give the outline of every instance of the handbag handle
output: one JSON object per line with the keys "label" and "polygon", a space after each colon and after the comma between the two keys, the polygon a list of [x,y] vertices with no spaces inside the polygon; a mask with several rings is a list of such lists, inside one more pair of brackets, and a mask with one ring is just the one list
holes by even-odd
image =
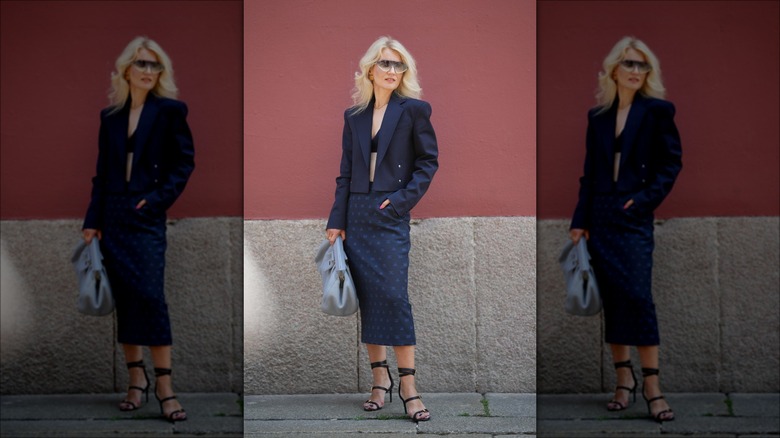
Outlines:
{"label": "handbag handle", "polygon": [[88,250],[90,251],[90,262],[92,270],[100,271],[102,268],[102,255],[100,251],[98,238],[94,237],[88,246]]}
{"label": "handbag handle", "polygon": [[340,272],[346,271],[347,267],[346,262],[346,255],[343,246],[343,242],[341,237],[337,236],[335,241],[333,245],[333,253],[335,265],[335,269]]}
{"label": "handbag handle", "polygon": [[586,277],[590,269],[590,265],[589,262],[590,258],[584,238],[581,238],[576,246],[577,252],[577,261],[580,269]]}

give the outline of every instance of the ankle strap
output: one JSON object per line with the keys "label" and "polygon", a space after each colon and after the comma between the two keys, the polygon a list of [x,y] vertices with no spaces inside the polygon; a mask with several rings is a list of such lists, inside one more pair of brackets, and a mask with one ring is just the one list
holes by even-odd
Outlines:
{"label": "ankle strap", "polygon": [[371,363],[371,369],[373,369],[379,367],[389,368],[389,367],[386,360],[382,360],[384,361],[375,362]]}
{"label": "ankle strap", "polygon": [[143,360],[139,360],[141,361],[133,362],[127,362],[126,364],[128,369],[137,367],[144,368],[145,368]]}
{"label": "ankle strap", "polygon": [[173,371],[169,368],[154,368],[155,376],[158,377],[162,376],[171,375]]}
{"label": "ankle strap", "polygon": [[614,364],[614,368],[616,369],[621,368],[632,368],[632,365],[630,360],[626,360],[628,361],[619,362],[615,362]]}
{"label": "ankle strap", "polygon": [[414,376],[416,371],[415,369],[409,368],[402,368],[398,368],[399,377],[409,376],[410,375]]}
{"label": "ankle strap", "polygon": [[641,368],[643,377],[653,376],[654,375],[658,375],[659,373],[659,369],[655,368]]}

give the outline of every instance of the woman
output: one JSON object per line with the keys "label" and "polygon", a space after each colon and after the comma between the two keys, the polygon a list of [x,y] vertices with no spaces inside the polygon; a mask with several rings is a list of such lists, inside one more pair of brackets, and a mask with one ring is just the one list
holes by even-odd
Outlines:
{"label": "woman", "polygon": [[618,411],[628,408],[630,394],[636,398],[637,383],[630,360],[629,346],[636,345],[641,363],[643,380],[642,393],[651,416],[658,422],[674,420],[674,414],[661,393],[658,373],[659,339],[655,309],[651,294],[651,278],[654,211],[669,193],[682,166],[680,139],[673,118],[675,111],[673,104],[665,100],[658,59],[644,43],[634,38],[626,37],[619,41],[605,59],[599,79],[598,106],[589,112],[584,176],[580,180],[579,200],[571,222],[570,237],[576,244],[583,236],[587,239],[604,306],[605,340],[610,346],[617,375],[617,386],[613,399],[606,405],[609,411]]}
{"label": "woman", "polygon": [[111,105],[101,112],[97,173],[93,179],[92,196],[83,227],[83,237],[88,243],[96,236],[100,241],[116,304],[118,342],[122,344],[129,372],[129,388],[126,398],[118,405],[121,411],[132,411],[140,408],[144,393],[147,401],[150,384],[143,361],[142,346],[149,346],[155,370],[155,395],[159,402],[162,415],[171,422],[187,420],[187,416],[174,394],[171,378],[171,331],[163,284],[166,243],[166,211],[181,194],[194,167],[194,154],[192,137],[186,120],[187,108],[185,104],[174,99],[177,95],[171,61],[159,45],[150,39],[138,37],[129,44],[116,61],[116,71],[112,74]]}
{"label": "woman", "polygon": [[385,396],[389,391],[392,402],[393,381],[386,360],[386,346],[393,346],[398,365],[399,379],[398,391],[406,412],[415,421],[426,421],[431,418],[416,389],[414,357],[416,341],[411,307],[407,292],[410,240],[410,211],[425,194],[438,167],[436,137],[430,121],[431,109],[429,104],[418,99],[421,93],[414,59],[399,42],[388,37],[383,37],[374,42],[360,61],[360,70],[355,76],[354,106],[346,110],[342,144],[342,156],[334,203],[328,221],[326,235],[331,244],[339,236],[343,239],[360,304],[362,341],[366,346],[371,364],[374,383],[370,397],[362,406],[365,411],[375,411],[383,408]]}

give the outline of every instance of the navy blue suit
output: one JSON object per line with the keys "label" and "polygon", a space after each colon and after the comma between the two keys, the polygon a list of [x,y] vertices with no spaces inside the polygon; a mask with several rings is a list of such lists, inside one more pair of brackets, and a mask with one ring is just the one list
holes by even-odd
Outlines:
{"label": "navy blue suit", "polygon": [[[589,229],[588,247],[592,258],[592,264],[602,297],[604,313],[605,341],[610,344],[631,345],[658,345],[660,341],[651,284],[652,274],[653,231],[654,211],[669,193],[682,167],[680,137],[673,119],[675,110],[670,102],[637,94],[629,111],[624,129],[617,140],[615,136],[618,101],[605,112],[589,111],[584,174],[580,180],[579,200],[570,227]],[[618,179],[614,181],[614,158],[617,151],[621,152]],[[627,209],[622,208],[630,198],[635,202]]]}
{"label": "navy blue suit", "polygon": [[[361,341],[368,344],[381,345],[415,345],[416,341],[411,305],[408,298],[408,274],[410,242],[410,211],[420,200],[427,190],[438,167],[438,150],[435,133],[430,121],[431,107],[426,102],[393,94],[385,111],[381,127],[375,138],[377,157],[373,184],[369,182],[369,169],[372,146],[373,100],[364,111],[354,115],[350,109],[345,114],[340,172],[333,205],[327,227],[346,230],[345,249],[358,296],[361,316]],[[387,199],[391,204],[381,210],[380,206]]]}
{"label": "navy blue suit", "polygon": [[102,213],[105,195],[123,193],[138,195],[138,201],[145,198],[147,203],[143,208],[155,213],[164,213],[175,201],[182,192],[194,168],[194,152],[192,136],[186,118],[188,110],[184,102],[155,96],[150,93],[147,97],[134,135],[136,142],[130,183],[125,181],[125,170],[127,155],[126,147],[129,121],[130,99],[121,111],[111,113],[109,108],[102,110],[99,137],[99,150],[96,173],[93,184],[91,200],[84,223],[84,228],[102,229]]}
{"label": "navy blue suit", "polygon": [[[404,216],[419,202],[427,190],[438,167],[438,151],[435,133],[430,121],[431,108],[428,103],[420,100],[400,97],[394,93],[389,102],[381,125],[374,180],[371,190],[386,192],[393,208],[399,216]],[[346,229],[347,202],[350,193],[369,193],[369,169],[373,100],[367,110],[355,115],[351,115],[351,109],[346,110],[342,142],[342,156],[334,203],[328,221],[327,228]]]}
{"label": "navy blue suit", "polygon": [[[130,101],[118,112],[102,110],[96,175],[93,179],[92,196],[83,227],[102,230],[101,246],[108,275],[116,303],[117,326],[117,341],[123,344],[156,346],[172,344],[171,328],[164,293],[164,276],[166,241],[166,211],[182,192],[194,167],[194,153],[192,136],[186,120],[187,106],[182,102],[149,94],[146,100],[130,144],[128,136]],[[126,180],[127,152],[131,144],[134,152],[130,180]],[[148,201],[141,209],[134,208],[142,198]]]}
{"label": "navy blue suit", "polygon": [[584,174],[580,180],[579,200],[571,224],[572,228],[589,228],[588,223],[589,212],[594,194],[616,192],[629,195],[635,200],[632,209],[651,214],[661,203],[671,190],[676,178],[682,167],[680,137],[673,119],[675,112],[674,105],[670,102],[658,99],[645,97],[637,93],[632,104],[622,135],[621,161],[618,182],[613,182],[614,150],[618,99],[607,112],[598,113],[596,108],[589,110]]}

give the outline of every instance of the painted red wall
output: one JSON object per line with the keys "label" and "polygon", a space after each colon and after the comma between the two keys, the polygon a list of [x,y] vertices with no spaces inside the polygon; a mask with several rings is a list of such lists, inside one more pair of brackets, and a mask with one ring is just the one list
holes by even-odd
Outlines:
{"label": "painted red wall", "polygon": [[245,51],[245,108],[244,193],[245,219],[285,218],[326,218],[332,204],[340,158],[344,109],[351,105],[350,95],[358,62],[371,43],[384,34],[401,41],[416,59],[425,98],[433,107],[432,121],[440,144],[440,168],[426,196],[413,212],[413,217],[472,216],[534,216],[536,205],[536,99],[536,3],[528,0],[437,0],[421,1],[399,0],[391,2],[289,0],[246,2],[244,11]]}
{"label": "painted red wall", "polygon": [[780,1],[693,2],[646,1],[628,2],[544,1],[538,3],[538,218],[569,218],[575,206],[585,150],[584,143],[588,108],[595,105],[596,76],[604,58],[615,43],[625,35],[633,35],[645,41],[660,60],[668,99],[675,103],[677,110],[676,122],[681,133],[683,149],[683,168],[674,190],[657,212],[658,217],[740,216],[780,216],[780,140],[778,126],[780,119],[780,92],[778,85],[780,74]]}
{"label": "painted red wall", "polygon": [[108,105],[107,94],[114,61],[128,43],[137,35],[146,35],[157,41],[172,58],[181,98],[190,108],[188,121],[195,137],[196,169],[185,192],[169,213],[171,217],[238,216],[242,215],[242,1],[165,1],[149,2],[5,1],[0,3],[1,18],[0,133],[1,148],[0,209],[2,219],[55,218],[80,218],[85,214],[95,168],[100,109]]}

